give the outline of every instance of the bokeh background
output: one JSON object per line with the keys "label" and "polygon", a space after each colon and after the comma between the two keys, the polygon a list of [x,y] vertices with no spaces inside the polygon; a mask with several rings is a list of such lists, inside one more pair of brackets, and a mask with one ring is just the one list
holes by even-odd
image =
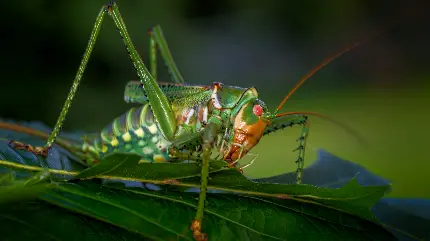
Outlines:
{"label": "bokeh background", "polygon": [[[380,36],[341,57],[309,79],[286,104],[285,111],[317,111],[332,117],[356,130],[366,142],[362,143],[339,127],[327,121],[311,117],[311,129],[306,156],[306,165],[312,164],[317,148],[323,148],[345,159],[355,162],[392,181],[394,197],[430,197],[430,113],[430,49],[430,6],[423,1],[386,1],[334,0],[328,1],[232,0],[131,1],[117,0],[119,6],[135,45],[144,59],[148,59],[148,29],[157,23],[162,26],[177,65],[187,82],[193,84],[210,84],[214,81],[245,87],[256,86],[262,98],[273,110],[299,78],[324,58],[342,47],[395,23],[395,27],[387,30]],[[0,117],[26,121],[37,120],[53,127],[65,100],[88,40],[96,15],[105,1],[59,1],[34,0],[30,1],[3,1],[2,6],[2,31]],[[97,131],[131,107],[123,101],[123,90],[127,81],[137,79],[122,42],[111,20],[107,17],[64,127],[66,131],[82,130],[90,132]],[[295,170],[296,153],[291,152],[296,146],[300,128],[291,128],[265,137],[253,151],[259,154],[257,161],[245,171],[252,177],[271,176]],[[168,81],[167,71],[160,62],[159,75],[161,80]]]}

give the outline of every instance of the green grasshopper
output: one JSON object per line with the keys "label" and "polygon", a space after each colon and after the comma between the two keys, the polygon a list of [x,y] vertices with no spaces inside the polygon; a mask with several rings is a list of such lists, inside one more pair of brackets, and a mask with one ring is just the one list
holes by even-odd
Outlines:
{"label": "green grasshopper", "polygon": [[[135,107],[116,119],[98,134],[85,136],[83,145],[75,146],[66,143],[62,144],[82,156],[90,166],[96,164],[107,154],[113,152],[132,152],[141,156],[141,162],[149,162],[198,161],[201,166],[201,183],[196,215],[190,227],[196,240],[207,240],[207,235],[202,232],[202,222],[208,182],[209,163],[213,149],[217,150],[230,167],[241,169],[249,165],[238,167],[237,162],[256,146],[263,135],[294,125],[302,125],[302,131],[299,139],[298,156],[297,183],[301,183],[304,163],[305,144],[309,129],[308,114],[328,118],[320,114],[311,112],[279,112],[288,99],[305,81],[328,63],[359,44],[354,44],[326,59],[302,78],[273,112],[269,111],[264,102],[260,100],[256,89],[227,86],[217,82],[210,86],[185,84],[184,80],[174,62],[161,28],[157,26],[150,30],[150,72],[146,67],[133,45],[116,3],[112,2],[103,6],[97,17],[86,49],[72,86],[56,124],[44,147],[34,147],[18,142],[11,142],[15,148],[28,150],[36,154],[46,156],[54,142],[61,144],[61,140],[57,138],[75,94],[97,39],[105,14],[112,18],[122,38],[131,60],[141,81],[131,81],[125,86],[125,102],[140,104],[140,107]],[[157,83],[157,49],[159,50],[174,83]],[[255,160],[255,155],[250,163]]]}

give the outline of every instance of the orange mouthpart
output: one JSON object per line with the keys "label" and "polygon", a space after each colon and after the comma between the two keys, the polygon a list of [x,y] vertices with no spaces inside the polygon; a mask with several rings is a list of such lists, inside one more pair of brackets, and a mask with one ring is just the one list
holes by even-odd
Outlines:
{"label": "orange mouthpart", "polygon": [[229,149],[225,150],[224,155],[224,160],[230,163],[236,161],[240,159],[244,156],[256,145],[257,145],[264,133],[265,128],[268,124],[268,122],[260,117],[258,121],[251,125],[247,124],[242,118],[243,112],[240,112],[236,117],[234,125],[234,137],[233,143]]}

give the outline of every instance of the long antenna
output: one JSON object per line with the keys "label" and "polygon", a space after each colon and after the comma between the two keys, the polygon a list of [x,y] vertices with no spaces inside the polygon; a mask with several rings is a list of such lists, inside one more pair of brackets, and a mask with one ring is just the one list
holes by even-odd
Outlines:
{"label": "long antenna", "polygon": [[278,114],[275,115],[276,118],[292,115],[307,115],[316,116],[323,119],[327,120],[338,126],[342,128],[348,133],[355,137],[359,143],[360,144],[364,146],[368,143],[364,139],[360,134],[360,133],[355,130],[354,129],[331,117],[321,113],[308,111],[294,111],[292,112],[286,112]]}
{"label": "long antenna", "polygon": [[343,48],[339,51],[331,55],[323,60],[322,62],[312,69],[305,75],[301,78],[295,86],[286,96],[277,108],[275,112],[276,113],[280,110],[285,103],[302,84],[308,79],[314,75],[314,74],[327,65],[331,62],[345,53],[351,50],[373,38],[381,34],[384,31],[381,31],[374,34],[364,40],[356,42]]}

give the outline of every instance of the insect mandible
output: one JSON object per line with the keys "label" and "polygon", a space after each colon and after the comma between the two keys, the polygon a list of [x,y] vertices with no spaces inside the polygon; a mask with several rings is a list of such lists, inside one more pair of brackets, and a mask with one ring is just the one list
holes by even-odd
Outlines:
{"label": "insect mandible", "polygon": [[[101,26],[106,15],[112,18],[122,38],[140,80],[130,82],[126,85],[124,97],[126,102],[140,104],[140,106],[132,108],[123,115],[117,118],[109,125],[96,135],[84,136],[84,144],[75,148],[84,153],[89,166],[97,163],[109,152],[132,152],[142,156],[141,162],[166,162],[192,160],[200,161],[201,167],[201,183],[196,215],[191,225],[191,229],[196,240],[207,240],[207,236],[202,231],[202,223],[209,173],[209,163],[213,149],[217,150],[230,167],[241,169],[253,163],[256,157],[246,166],[238,167],[237,162],[252,150],[264,135],[294,125],[303,125],[299,139],[296,182],[301,183],[303,172],[305,147],[309,129],[308,115],[314,115],[324,118],[330,118],[315,112],[281,112],[280,110],[293,93],[310,77],[330,62],[344,53],[358,46],[361,42],[350,45],[326,59],[304,76],[286,96],[274,111],[269,111],[265,103],[258,98],[258,92],[254,87],[246,88],[225,85],[216,81],[212,86],[186,84],[174,62],[161,28],[157,25],[149,31],[150,39],[150,70],[148,70],[134,47],[115,1],[103,6],[97,17],[86,49],[72,86],[58,120],[44,147],[35,147],[17,142],[13,142],[15,148],[25,149],[46,156],[48,151],[56,140],[78,87],[100,31]],[[157,83],[157,50],[159,50],[174,83]]]}

